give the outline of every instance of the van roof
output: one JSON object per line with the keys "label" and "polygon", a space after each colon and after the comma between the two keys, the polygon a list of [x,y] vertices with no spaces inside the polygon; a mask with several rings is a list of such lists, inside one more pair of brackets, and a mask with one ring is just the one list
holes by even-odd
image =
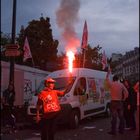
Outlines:
{"label": "van roof", "polygon": [[49,74],[47,77],[55,78],[62,77],[67,77],[71,76],[78,77],[76,76],[85,77],[93,77],[101,79],[104,79],[106,76],[106,72],[96,70],[85,68],[73,68],[73,72],[71,74],[68,69],[66,69],[55,71]]}

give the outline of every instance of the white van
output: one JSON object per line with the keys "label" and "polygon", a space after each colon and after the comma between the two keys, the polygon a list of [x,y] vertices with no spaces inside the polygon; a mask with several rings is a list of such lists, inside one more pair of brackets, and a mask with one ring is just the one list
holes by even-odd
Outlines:
{"label": "white van", "polygon": [[[106,72],[98,71],[85,68],[74,68],[72,74],[71,72],[70,74],[68,69],[56,71],[49,74],[45,79],[49,78],[50,77],[56,80],[55,87],[56,88],[54,89],[61,90],[67,89],[66,94],[62,97],[59,98],[62,109],[59,117],[58,118],[58,122],[62,122],[69,123],[70,127],[75,129],[78,125],[80,120],[84,119],[84,118],[102,113],[104,113],[109,116],[110,109],[109,111],[110,97],[109,89],[108,87],[105,80],[106,76]],[[37,97],[35,97],[31,104],[28,108],[28,115],[31,117],[35,116],[36,112],[36,110],[35,106],[37,101]],[[44,82],[43,80],[38,90],[38,92],[42,90],[44,87]]]}

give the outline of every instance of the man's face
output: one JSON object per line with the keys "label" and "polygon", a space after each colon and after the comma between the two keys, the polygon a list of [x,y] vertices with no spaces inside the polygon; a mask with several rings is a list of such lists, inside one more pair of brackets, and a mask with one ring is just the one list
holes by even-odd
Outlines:
{"label": "man's face", "polygon": [[54,85],[55,86],[53,82],[49,82],[51,83],[48,83],[48,87],[51,89],[54,89]]}

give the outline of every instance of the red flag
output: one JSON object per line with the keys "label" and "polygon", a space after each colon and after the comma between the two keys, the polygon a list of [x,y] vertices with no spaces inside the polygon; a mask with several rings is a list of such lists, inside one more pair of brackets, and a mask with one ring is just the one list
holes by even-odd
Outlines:
{"label": "red flag", "polygon": [[88,35],[88,33],[87,24],[85,20],[83,32],[82,41],[81,47],[84,49],[87,49]]}
{"label": "red flag", "polygon": [[26,37],[23,49],[24,51],[23,61],[25,62],[28,58],[32,58],[32,56],[29,45],[27,37]]}
{"label": "red flag", "polygon": [[109,78],[111,75],[111,71],[112,71],[109,63],[108,65],[108,69],[107,73],[106,78]]}
{"label": "red flag", "polygon": [[102,67],[103,65],[102,69],[104,70],[106,68],[107,64],[107,58],[105,54],[105,50],[103,53],[102,60]]}

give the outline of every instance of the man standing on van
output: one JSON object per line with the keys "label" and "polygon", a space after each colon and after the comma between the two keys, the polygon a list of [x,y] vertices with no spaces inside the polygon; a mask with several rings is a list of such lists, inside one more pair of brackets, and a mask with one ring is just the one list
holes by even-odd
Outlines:
{"label": "man standing on van", "polygon": [[111,125],[111,131],[107,133],[111,135],[116,135],[117,120],[117,116],[118,116],[120,121],[119,128],[119,133],[123,134],[124,132],[124,122],[123,107],[123,100],[125,100],[128,96],[128,92],[124,85],[117,80],[119,80],[117,75],[114,75],[113,78],[113,82],[110,81],[108,77],[109,77],[108,72],[106,78],[106,79],[111,91],[110,90],[111,98],[111,102],[110,107],[112,116]]}
{"label": "man standing on van", "polygon": [[[38,96],[37,107],[37,114],[36,118],[37,124],[40,120],[41,128],[41,140],[54,140],[54,134],[55,120],[58,115],[60,111],[60,106],[58,98],[58,95],[64,95],[65,92],[61,92],[61,91],[54,90],[54,86],[55,80],[51,79],[53,78],[47,78],[49,79],[45,80],[45,88],[40,92]],[[40,119],[39,112],[42,108],[43,114],[41,118]]]}

